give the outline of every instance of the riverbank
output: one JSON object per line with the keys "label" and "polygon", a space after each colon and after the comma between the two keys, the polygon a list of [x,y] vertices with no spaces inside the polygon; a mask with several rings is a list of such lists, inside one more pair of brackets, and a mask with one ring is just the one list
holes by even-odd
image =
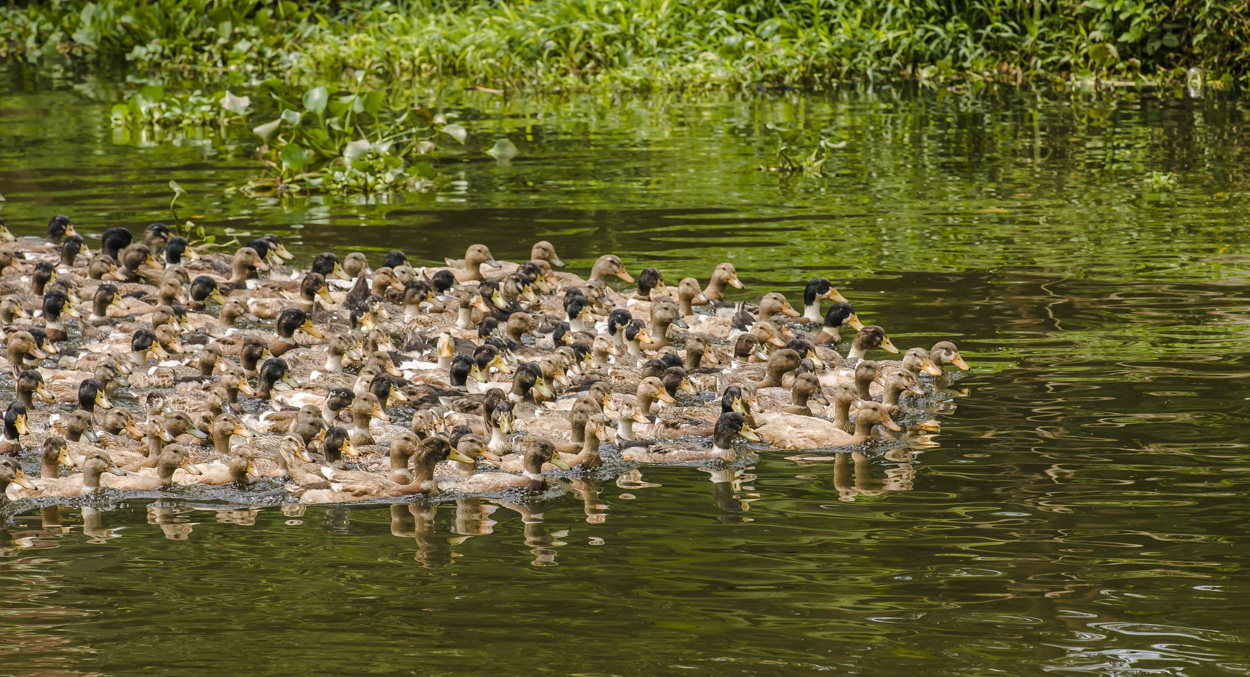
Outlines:
{"label": "riverbank", "polygon": [[392,80],[460,79],[484,88],[561,90],[777,87],[823,88],[848,80],[916,79],[932,83],[960,79],[1016,82],[1069,79],[1156,83],[1184,79],[1191,68],[1203,70],[1206,81],[1232,85],[1250,74],[1250,9],[1186,0],[1167,7],[1116,0],[980,0],[958,4],[958,11],[933,2],[882,0],[794,3],[763,0],[639,0],[631,3],[584,0],[545,0],[515,3],[437,2],[309,2],[241,0],[119,0],[107,3],[68,0],[0,8],[0,60],[81,69],[121,62],[136,71],[247,82],[274,77],[297,83],[332,82],[361,71]]}

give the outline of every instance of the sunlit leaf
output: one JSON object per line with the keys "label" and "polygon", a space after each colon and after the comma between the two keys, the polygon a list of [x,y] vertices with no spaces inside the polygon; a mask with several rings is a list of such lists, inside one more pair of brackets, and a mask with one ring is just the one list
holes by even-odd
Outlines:
{"label": "sunlit leaf", "polygon": [[306,91],[303,96],[303,103],[305,110],[313,113],[320,116],[325,110],[329,97],[327,88],[323,86],[319,86]]}
{"label": "sunlit leaf", "polygon": [[375,116],[380,109],[385,100],[384,93],[377,91],[372,91],[365,94],[361,98],[361,107],[365,113]]}
{"label": "sunlit leaf", "polygon": [[155,85],[145,85],[140,91],[140,93],[147,102],[156,103],[163,101],[165,97],[165,90],[163,86]]}
{"label": "sunlit leaf", "polygon": [[518,151],[514,143],[505,138],[497,140],[491,148],[484,152],[502,163],[506,163],[516,156]]}
{"label": "sunlit leaf", "polygon": [[293,110],[287,109],[282,111],[280,118],[293,127],[299,126],[302,120],[303,113]]}
{"label": "sunlit leaf", "polygon": [[368,153],[371,149],[371,143],[366,139],[362,139],[348,143],[344,149],[343,156],[349,164],[355,159]]}
{"label": "sunlit leaf", "polygon": [[221,100],[221,104],[223,108],[238,115],[244,115],[250,105],[250,97],[233,95],[231,92],[227,91]]}
{"label": "sunlit leaf", "polygon": [[263,141],[268,143],[277,131],[283,119],[279,118],[267,123],[254,127],[252,131]]}
{"label": "sunlit leaf", "polygon": [[169,188],[177,195],[186,194],[186,192],[176,181],[171,179],[168,183]]}
{"label": "sunlit leaf", "polygon": [[465,143],[467,136],[467,130],[462,125],[456,124],[449,124],[442,127],[441,131],[456,139],[461,144]]}
{"label": "sunlit leaf", "polygon": [[128,118],[130,114],[130,107],[125,104],[119,103],[112,106],[111,111],[111,118],[114,120],[124,120]]}

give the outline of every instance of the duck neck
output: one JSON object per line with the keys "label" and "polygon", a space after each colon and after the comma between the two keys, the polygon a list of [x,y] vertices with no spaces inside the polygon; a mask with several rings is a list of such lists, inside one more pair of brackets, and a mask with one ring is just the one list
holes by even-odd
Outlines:
{"label": "duck neck", "polygon": [[852,360],[862,360],[866,353],[866,349],[856,343],[851,346],[846,359],[849,361]]}
{"label": "duck neck", "polygon": [[450,368],[452,361],[452,356],[444,356],[440,354],[437,362],[438,368],[443,369]]}
{"label": "duck neck", "polygon": [[511,444],[509,439],[498,427],[492,426],[491,438],[487,445],[489,449],[497,454],[511,450]]}
{"label": "duck neck", "polygon": [[327,372],[335,373],[342,370],[342,355],[335,352],[329,352],[325,368]]}
{"label": "duck neck", "polygon": [[631,441],[636,439],[633,429],[634,422],[632,418],[628,417],[624,414],[621,414],[618,420],[617,429],[617,437],[623,440]]}
{"label": "duck neck", "polygon": [[792,390],[792,405],[796,407],[807,408],[808,404],[808,400],[811,394],[806,389],[794,388]]}
{"label": "duck neck", "polygon": [[834,415],[832,421],[838,428],[846,429],[850,424],[849,408],[852,400],[848,398],[839,398],[834,401]]}
{"label": "duck neck", "polygon": [[456,326],[461,329],[468,329],[473,326],[472,319],[472,306],[461,306],[457,317]]}
{"label": "duck neck", "polygon": [[811,322],[821,322],[823,318],[820,314],[820,300],[817,300],[812,303],[806,304],[802,318]]}
{"label": "duck neck", "polygon": [[667,336],[669,327],[672,320],[661,318],[652,323],[652,338],[651,349],[658,349],[668,346],[669,342]]}
{"label": "duck neck", "polygon": [[757,384],[757,388],[776,387],[782,387],[783,379],[786,372],[784,368],[769,366],[766,370],[766,376],[764,380]]}
{"label": "duck neck", "polygon": [[643,359],[644,357],[639,341],[635,340],[626,341],[628,348],[628,354],[636,359]]}
{"label": "duck neck", "polygon": [[882,398],[882,404],[889,406],[897,406],[899,401],[900,396],[904,389],[896,383],[892,383],[889,387],[884,390]]}
{"label": "duck neck", "polygon": [[220,454],[228,454],[230,449],[229,442],[233,433],[233,429],[222,431],[214,431],[212,438],[215,453]]}
{"label": "duck neck", "polygon": [[860,445],[867,441],[871,435],[872,429],[876,421],[870,420],[868,416],[859,416],[856,421],[855,430],[853,437],[849,444],[854,445]]}
{"label": "duck neck", "polygon": [[33,392],[22,389],[16,390],[16,397],[29,411],[33,411],[34,406],[33,403]]}
{"label": "duck neck", "polygon": [[457,461],[452,461],[453,464],[456,469],[456,474],[462,477],[468,477],[474,475],[477,471],[477,463],[468,463]]}
{"label": "duck neck", "polygon": [[679,296],[679,314],[683,317],[689,316],[695,314],[692,305],[692,298],[683,294]]}
{"label": "duck neck", "polygon": [[[51,479],[59,477],[60,467],[59,458],[41,458],[41,479]],[[1,490],[0,495],[3,495]]]}
{"label": "duck neck", "polygon": [[855,383],[857,391],[857,396],[862,400],[869,401],[873,399],[870,390],[873,377],[869,376],[865,378],[856,378]]}
{"label": "duck neck", "polygon": [[840,327],[832,327],[825,325],[816,340],[816,345],[833,344],[841,344]]}
{"label": "duck neck", "polygon": [[575,332],[586,332],[587,330],[580,316],[569,318],[569,330]]}
{"label": "duck neck", "polygon": [[328,403],[323,403],[321,410],[321,414],[328,427],[336,424],[338,417],[338,412],[331,409]]}
{"label": "duck neck", "polygon": [[723,301],[727,280],[714,276],[709,282],[704,294],[710,301]]}
{"label": "duck neck", "polygon": [[579,453],[579,463],[584,463],[587,459],[598,458],[599,454],[600,440],[598,434],[586,434],[584,438],[582,449]]}
{"label": "duck neck", "polygon": [[571,420],[571,427],[570,438],[572,442],[581,443],[587,438],[585,431],[587,424],[585,420],[580,417],[574,420]]}
{"label": "duck neck", "polygon": [[690,370],[699,369],[705,353],[703,352],[693,351],[687,350],[687,362]]}

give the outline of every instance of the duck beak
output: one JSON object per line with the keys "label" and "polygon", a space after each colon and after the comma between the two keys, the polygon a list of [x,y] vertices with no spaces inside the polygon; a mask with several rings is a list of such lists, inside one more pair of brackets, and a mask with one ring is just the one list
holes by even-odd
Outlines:
{"label": "duck beak", "polygon": [[218,289],[214,287],[211,291],[208,298],[219,304],[225,304],[225,299]]}
{"label": "duck beak", "polygon": [[952,364],[961,370],[968,371],[970,367],[960,354],[956,353],[955,357],[951,361]]}
{"label": "duck beak", "polygon": [[19,434],[20,435],[26,435],[30,434],[26,415],[23,414],[16,417],[15,427]]}
{"label": "duck beak", "polygon": [[20,486],[29,490],[37,490],[37,486],[30,480],[20,468],[18,468],[13,479],[14,482]]}
{"label": "duck beak", "polygon": [[793,317],[799,317],[801,314],[793,308],[793,306],[787,302],[785,306],[782,308],[782,312],[786,315]]}
{"label": "duck beak", "polygon": [[482,373],[480,368],[474,363],[468,375],[475,380],[481,383],[485,383],[486,379]]}
{"label": "duck beak", "polygon": [[816,392],[812,394],[811,398],[819,403],[826,405],[826,406],[830,404],[827,398],[821,391],[817,390]]}
{"label": "duck beak", "polygon": [[824,369],[825,363],[819,358],[817,356],[814,351],[808,351],[806,358],[811,360],[816,369]]}
{"label": "duck beak", "polygon": [[650,419],[640,411],[634,411],[631,417],[632,420],[639,423],[650,423]]}
{"label": "duck beak", "polygon": [[513,431],[512,420],[512,416],[508,415],[500,419],[496,424],[500,431],[506,434],[511,434]]}
{"label": "duck beak", "polygon": [[882,342],[880,347],[890,353],[896,354],[899,353],[899,349],[895,347],[888,337],[885,337]]}
{"label": "duck beak", "polygon": [[616,275],[622,280],[628,283],[636,283],[635,279],[628,273],[624,266],[623,266],[617,271]]}
{"label": "duck beak", "polygon": [[610,442],[611,435],[608,429],[605,426],[601,425],[596,428],[595,432],[595,436],[602,442]]}
{"label": "duck beak", "polygon": [[837,303],[850,303],[847,299],[835,289],[832,289],[827,297]]}
{"label": "duck beak", "polygon": [[355,447],[350,440],[345,440],[341,448],[341,452],[349,456],[358,457],[362,454]]}
{"label": "duck beak", "polygon": [[482,297],[479,295],[475,296],[473,303],[473,307],[478,310],[484,313],[490,313],[490,308],[486,304]]}
{"label": "duck beak", "polygon": [[921,368],[923,372],[935,376],[939,376],[942,374],[942,370],[935,365],[930,359],[926,359],[923,363]]}
{"label": "duck beak", "polygon": [[11,233],[7,227],[0,226],[0,239],[7,242],[11,242],[16,241],[16,237]]}
{"label": "duck beak", "polygon": [[372,411],[372,415],[377,418],[383,421],[389,421],[390,419],[388,415],[381,409],[380,405],[375,405]]}
{"label": "duck beak", "polygon": [[302,386],[288,372],[283,375],[281,380],[285,383],[293,388],[298,389]]}
{"label": "duck beak", "polygon": [[76,230],[72,224],[67,224],[65,233],[65,237],[72,237],[77,235]]}
{"label": "duck beak", "polygon": [[440,310],[445,309],[445,305],[442,300],[438,298],[433,292],[427,294],[426,301],[430,303],[433,307]]}
{"label": "duck beak", "polygon": [[488,449],[484,448],[480,453],[481,456],[487,459],[498,463],[502,459],[494,452]]}
{"label": "duck beak", "polygon": [[551,287],[541,275],[534,280],[534,286],[538,288],[541,293],[547,294],[551,293]]}
{"label": "duck beak", "polygon": [[257,259],[254,263],[254,267],[259,271],[270,271],[270,266],[262,259]]}
{"label": "duck beak", "polygon": [[199,261],[201,257],[193,248],[189,247],[184,251],[184,256],[190,261]]}
{"label": "duck beak", "polygon": [[550,398],[554,398],[554,393],[548,385],[545,378],[541,377],[534,383],[534,389],[538,391],[542,396]]}
{"label": "duck beak", "polygon": [[900,426],[887,414],[883,414],[882,421],[882,425],[883,425],[890,430],[898,432],[902,430]]}
{"label": "duck beak", "polygon": [[710,300],[706,295],[701,292],[697,292],[694,296],[691,301],[692,305],[705,305],[710,304]]}
{"label": "duck beak", "polygon": [[759,360],[764,361],[768,360],[768,355],[762,343],[755,348],[753,353]]}
{"label": "duck beak", "polygon": [[693,395],[698,395],[698,392],[689,378],[688,377],[683,379],[681,384],[680,389],[688,394]]}
{"label": "duck beak", "polygon": [[657,395],[657,399],[663,402],[672,404],[676,402],[675,398],[674,398],[665,391],[660,391]]}
{"label": "duck beak", "polygon": [[735,288],[739,289],[743,289],[744,287],[743,283],[739,279],[735,271],[728,279],[728,283]]}
{"label": "duck beak", "polygon": [[293,256],[282,243],[278,242],[274,250],[278,257],[285,260],[291,260],[294,258]]}
{"label": "duck beak", "polygon": [[[98,443],[99,439],[92,424],[89,421],[83,433],[88,440],[93,443]],[[73,464],[67,456],[65,460],[70,461],[69,464],[72,468]]]}
{"label": "duck beak", "polygon": [[124,431],[134,439],[137,440],[142,440],[145,435],[137,426],[133,421],[127,421]]}
{"label": "duck beak", "polygon": [[501,354],[496,356],[492,361],[489,366],[498,369],[501,373],[508,374],[512,373],[514,371]]}
{"label": "duck beak", "polygon": [[406,403],[410,401],[408,397],[400,390],[394,387],[392,387],[388,396],[388,406],[389,406],[395,403]]}
{"label": "duck beak", "polygon": [[527,286],[522,289],[520,296],[527,302],[537,302],[538,299],[533,290],[531,286]]}
{"label": "duck beak", "polygon": [[94,400],[96,405],[104,409],[109,409],[113,407],[111,403],[103,391],[97,391]]}
{"label": "duck beak", "polygon": [[241,423],[236,423],[234,428],[232,434],[235,435],[246,438],[252,438],[254,434]]}
{"label": "duck beak", "polygon": [[741,397],[734,397],[731,402],[731,410],[744,415],[747,414],[747,409]]}
{"label": "duck beak", "polygon": [[193,475],[199,476],[202,475],[202,471],[193,463],[191,457],[186,457],[180,467],[184,470]]}
{"label": "duck beak", "polygon": [[768,343],[777,347],[783,347],[787,344],[781,338],[774,334],[768,338]]}
{"label": "duck beak", "polygon": [[557,256],[553,254],[548,261],[550,265],[561,268],[565,267],[565,263]]}
{"label": "duck beak", "polygon": [[150,350],[154,353],[161,358],[167,358],[170,356],[163,346],[158,342],[152,344]]}
{"label": "duck beak", "polygon": [[489,267],[493,269],[497,269],[501,268],[501,264],[496,261],[493,256],[489,258],[483,263]]}
{"label": "duck beak", "polygon": [[166,442],[170,442],[174,441],[174,437],[163,427],[158,427],[158,437]]}
{"label": "duck beak", "polygon": [[207,439],[208,435],[198,428],[194,426],[189,427],[187,432],[192,436],[199,439]]}
{"label": "duck beak", "polygon": [[241,380],[238,387],[239,392],[247,396],[252,397],[256,397],[255,391],[246,380]]}
{"label": "duck beak", "polygon": [[638,332],[637,338],[641,343],[645,343],[650,344],[654,343],[652,339],[648,330],[644,328]]}
{"label": "duck beak", "polygon": [[331,272],[331,276],[340,280],[350,281],[351,279],[345,272],[340,263],[336,262]]}
{"label": "duck beak", "polygon": [[759,442],[762,440],[757,433],[751,428],[744,424],[738,433],[740,436],[751,441]]}
{"label": "duck beak", "polygon": [[81,318],[82,316],[80,312],[71,305],[72,304],[67,303],[64,307],[65,313],[71,317],[76,318]]}
{"label": "duck beak", "polygon": [[163,269],[159,263],[153,256],[149,254],[145,259],[144,264],[150,267],[159,270]]}
{"label": "duck beak", "polygon": [[683,329],[689,329],[689,325],[680,317],[674,317],[672,320],[672,324],[677,326]]}
{"label": "duck beak", "polygon": [[[249,460],[246,467],[246,474],[255,477],[260,477],[259,473],[255,466],[253,461]],[[303,456],[307,457],[306,452]]]}
{"label": "duck beak", "polygon": [[498,290],[494,290],[491,295],[491,299],[495,306],[501,309],[508,307],[502,295],[502,293]]}
{"label": "duck beak", "polygon": [[32,347],[29,351],[29,355],[37,359],[44,359],[49,356],[37,347]]}
{"label": "duck beak", "polygon": [[571,466],[561,458],[559,452],[555,452],[549,461],[552,464],[557,468],[563,470],[571,470]]}
{"label": "duck beak", "polygon": [[54,399],[43,383],[39,383],[34,392],[42,401],[49,403],[54,402]]}
{"label": "duck beak", "polygon": [[456,449],[452,449],[448,455],[449,460],[457,461],[463,463],[476,464],[475,460]]}
{"label": "duck beak", "polygon": [[108,462],[108,466],[105,471],[118,476],[124,476],[129,473],[118,466],[115,462],[110,459]]}
{"label": "duck beak", "polygon": [[167,352],[174,354],[179,354],[183,353],[181,343],[178,339],[174,339],[168,344],[167,348]]}
{"label": "duck beak", "polygon": [[317,290],[317,296],[321,298],[327,305],[331,305],[334,303],[330,295],[328,286],[323,286]]}
{"label": "duck beak", "polygon": [[440,338],[437,345],[439,357],[442,358],[450,358],[454,356],[454,345],[450,337],[445,336]]}
{"label": "duck beak", "polygon": [[260,356],[260,362],[262,362],[274,358],[274,356],[267,346],[262,347],[262,352]]}
{"label": "duck beak", "polygon": [[22,307],[18,307],[16,311],[16,316],[25,319],[31,319],[31,314]]}
{"label": "duck beak", "polygon": [[306,333],[317,338],[324,338],[323,334],[313,325],[310,319],[306,319],[301,329]]}
{"label": "duck beak", "polygon": [[125,301],[123,297],[119,295],[115,295],[109,305],[117,308],[124,311],[128,311],[129,309],[128,303]]}
{"label": "duck beak", "polygon": [[850,326],[857,331],[862,330],[864,326],[858,317],[856,313],[852,313],[848,319],[846,323]]}

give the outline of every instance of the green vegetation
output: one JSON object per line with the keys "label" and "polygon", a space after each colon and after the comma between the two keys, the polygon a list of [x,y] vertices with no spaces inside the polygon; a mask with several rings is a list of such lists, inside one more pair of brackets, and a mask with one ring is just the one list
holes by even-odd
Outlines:
{"label": "green vegetation", "polygon": [[1179,0],[1173,4],[1131,0],[619,0],[523,0],[518,2],[458,0],[332,1],[254,0],[50,0],[0,8],[0,57],[39,64],[64,63],[72,67],[122,62],[140,70],[247,81],[275,77],[307,85],[344,80],[360,70],[395,80],[456,79],[491,88],[820,86],[850,78],[989,79],[1010,81],[1059,76],[1131,82],[1139,80],[1182,80],[1190,67],[1208,70],[1210,83],[1227,83],[1250,73],[1250,8],[1236,0]]}

